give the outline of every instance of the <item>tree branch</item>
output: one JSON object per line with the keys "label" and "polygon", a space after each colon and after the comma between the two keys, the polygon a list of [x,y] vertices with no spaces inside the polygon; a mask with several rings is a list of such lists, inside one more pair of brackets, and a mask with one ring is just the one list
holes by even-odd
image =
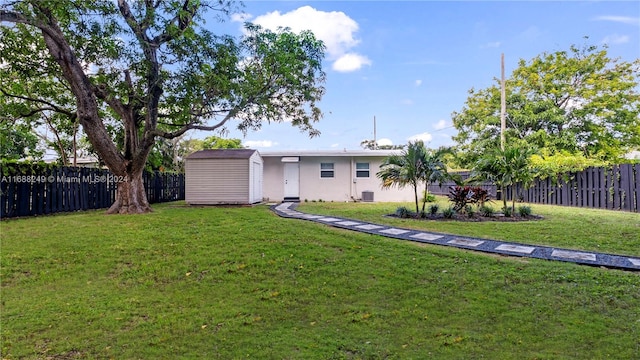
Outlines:
{"label": "tree branch", "polygon": [[[178,13],[170,22],[170,24],[175,24],[181,33],[189,26],[199,7],[199,5],[192,3],[191,0],[185,0],[182,6],[182,11],[178,11]],[[165,31],[154,38],[152,41],[155,45],[159,46],[159,45],[172,40],[175,37],[166,28]],[[188,14],[185,16],[184,14]]]}
{"label": "tree branch", "polygon": [[31,22],[25,17],[21,14],[15,12],[4,10],[0,10],[0,22],[20,23],[25,24],[31,24]]}
{"label": "tree branch", "polygon": [[0,88],[0,92],[6,96],[15,98],[27,101],[43,104],[49,106],[46,108],[40,108],[34,109],[27,114],[22,114],[22,117],[28,117],[40,112],[49,110],[57,112],[68,116],[73,120],[75,120],[77,116],[76,112],[64,109],[50,102],[41,99],[18,95],[12,94],[8,92],[2,88]]}

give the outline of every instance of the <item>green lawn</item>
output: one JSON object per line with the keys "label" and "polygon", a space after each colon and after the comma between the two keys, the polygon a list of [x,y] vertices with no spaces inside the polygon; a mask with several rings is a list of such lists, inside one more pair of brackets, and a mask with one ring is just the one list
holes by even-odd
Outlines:
{"label": "green lawn", "polygon": [[[421,245],[337,229],[306,221],[279,218],[263,206],[238,208],[222,207],[191,208],[177,203],[156,205],[154,213],[140,216],[105,216],[100,211],[4,221],[0,223],[1,256],[0,260],[2,359],[20,359],[481,359],[640,359],[640,274],[543,260],[502,257],[430,245]],[[382,219],[371,204],[347,205],[343,211],[337,204],[307,204],[305,210],[343,212],[350,217]],[[603,251],[638,253],[638,236],[619,236],[617,242],[600,244]],[[475,230],[484,236],[495,235],[487,230]],[[626,222],[637,221],[637,214],[626,218]],[[625,230],[638,235],[638,227]],[[620,213],[603,213],[615,219]]]}

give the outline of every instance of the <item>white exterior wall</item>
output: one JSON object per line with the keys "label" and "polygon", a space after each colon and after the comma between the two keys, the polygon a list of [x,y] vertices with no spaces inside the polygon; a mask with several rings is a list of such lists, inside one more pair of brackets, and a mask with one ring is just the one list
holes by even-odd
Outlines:
{"label": "white exterior wall", "polygon": [[[338,201],[342,202],[347,201],[361,200],[362,191],[373,191],[375,202],[402,202],[413,201],[413,190],[409,187],[402,189],[393,188],[381,190],[381,182],[376,176],[381,164],[383,157],[359,156],[307,156],[301,155],[299,163],[300,181],[300,192],[299,197],[301,201],[308,200]],[[282,201],[284,190],[284,166],[281,160],[283,156],[263,156],[264,162],[264,197],[272,201]],[[334,163],[334,178],[320,178],[320,163]],[[356,178],[356,162],[369,163],[369,178]]]}
{"label": "white exterior wall", "polygon": [[249,159],[248,163],[249,169],[249,203],[260,203],[263,199],[263,161],[261,157],[257,151]]}
{"label": "white exterior wall", "polygon": [[281,156],[275,157],[263,157],[263,197],[268,201],[282,201],[284,198],[284,163],[281,162]]}
{"label": "white exterior wall", "polygon": [[187,159],[185,166],[185,201],[189,204],[245,204],[250,203],[250,180],[249,168],[247,159]]}

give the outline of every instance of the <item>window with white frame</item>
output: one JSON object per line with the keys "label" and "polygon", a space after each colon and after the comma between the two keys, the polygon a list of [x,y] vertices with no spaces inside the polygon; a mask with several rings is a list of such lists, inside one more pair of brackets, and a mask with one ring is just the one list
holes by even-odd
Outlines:
{"label": "window with white frame", "polygon": [[323,178],[334,178],[334,163],[321,163],[320,166],[320,177]]}
{"label": "window with white frame", "polygon": [[370,176],[370,164],[368,163],[363,163],[357,162],[356,165],[356,177],[359,178],[369,178]]}

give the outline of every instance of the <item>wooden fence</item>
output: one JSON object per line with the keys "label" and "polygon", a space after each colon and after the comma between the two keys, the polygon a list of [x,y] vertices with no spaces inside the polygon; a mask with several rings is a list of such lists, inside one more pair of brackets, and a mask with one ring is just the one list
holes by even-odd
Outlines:
{"label": "wooden fence", "polygon": [[623,164],[607,168],[589,168],[581,172],[568,174],[554,182],[550,179],[537,180],[530,189],[523,189],[520,185],[507,189],[506,195],[509,200],[515,194],[517,200],[533,203],[592,208],[620,210],[635,212],[640,212],[640,164]]}
{"label": "wooden fence", "polygon": [[[623,164],[606,168],[602,167],[594,168],[589,168],[581,172],[566,174],[555,181],[549,178],[535,181],[532,187],[525,189],[520,185],[506,189],[506,200],[511,200],[514,193],[517,201],[532,203],[617,210],[640,212],[640,164]],[[457,184],[448,181],[441,186],[435,185],[429,186],[430,192],[440,195],[448,195],[450,187]],[[489,183],[479,185],[488,190],[493,199],[501,199],[501,195],[496,186]],[[458,173],[463,180],[469,177],[469,172]]]}
{"label": "wooden fence", "polygon": [[[0,218],[5,218],[46,214],[83,210],[107,208],[114,202],[117,188],[117,178],[107,170],[101,169],[70,167],[56,167],[52,168],[42,168],[35,171],[5,171],[1,174],[2,178],[0,184]],[[145,189],[150,203],[184,200],[185,192],[185,185],[184,174],[170,174],[157,172],[153,173],[145,172],[143,178]]]}

